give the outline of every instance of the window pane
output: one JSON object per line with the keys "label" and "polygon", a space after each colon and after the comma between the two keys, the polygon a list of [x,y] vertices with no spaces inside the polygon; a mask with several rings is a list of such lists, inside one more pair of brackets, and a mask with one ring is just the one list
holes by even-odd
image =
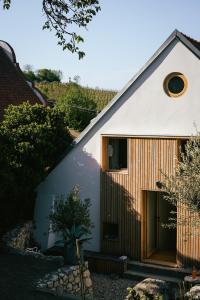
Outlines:
{"label": "window pane", "polygon": [[182,78],[178,76],[174,76],[174,77],[170,79],[168,84],[168,88],[171,93],[176,94],[180,93],[184,88],[184,82]]}
{"label": "window pane", "polygon": [[117,170],[122,169],[126,169],[127,167],[127,139],[111,138],[109,138],[108,149],[108,153],[109,169],[112,170],[116,169]]}
{"label": "window pane", "polygon": [[106,239],[118,239],[119,235],[118,224],[104,223],[103,224],[103,238]]}

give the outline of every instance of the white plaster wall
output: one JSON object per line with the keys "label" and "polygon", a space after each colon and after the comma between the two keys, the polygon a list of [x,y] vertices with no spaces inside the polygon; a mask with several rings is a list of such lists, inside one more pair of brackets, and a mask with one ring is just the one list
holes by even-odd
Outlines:
{"label": "white plaster wall", "polygon": [[[54,239],[52,235],[48,236],[48,216],[54,194],[65,194],[69,192],[75,184],[79,184],[81,189],[81,197],[88,197],[92,200],[91,217],[95,227],[93,231],[93,239],[86,249],[96,251],[100,251],[100,142],[102,134],[135,135],[144,136],[148,135],[159,136],[187,136],[196,133],[194,122],[200,130],[200,87],[199,83],[200,77],[200,60],[193,54],[180,42],[176,40],[168,46],[166,50],[155,61],[137,80],[125,93],[122,97],[82,140],[61,162],[38,187],[38,197],[36,202],[35,219],[37,228],[34,234],[44,249],[45,248],[53,245]],[[187,77],[188,83],[188,88],[185,94],[175,100],[167,96],[163,89],[163,82],[166,76],[172,72],[181,72]]]}
{"label": "white plaster wall", "polygon": [[[133,94],[134,86],[125,94],[126,102],[120,108],[120,110],[113,114],[112,118],[104,131],[107,134],[117,134],[144,135],[162,135],[166,136],[170,135],[181,136],[186,136],[196,132],[194,125],[194,122],[200,130],[200,120],[199,116],[200,110],[200,60],[194,55],[179,41],[161,64],[151,73],[153,66],[146,73],[146,79]],[[184,95],[175,99],[166,95],[163,88],[163,81],[168,74],[175,71],[183,73],[186,77],[188,81],[188,89]],[[161,57],[157,63],[157,64],[163,59]],[[142,82],[142,78],[138,81]]]}
{"label": "white plaster wall", "polygon": [[35,217],[36,225],[36,229],[35,233],[37,241],[41,244],[42,248],[51,247],[54,242],[54,236],[51,232],[48,239],[46,239],[49,223],[48,216],[51,208],[54,195],[61,194],[65,195],[69,193],[75,184],[80,184],[80,194],[82,198],[90,198],[92,202],[91,213],[92,221],[95,225],[92,236],[94,237],[87,247],[88,250],[99,250],[99,246],[100,216],[99,217],[100,209],[99,196],[100,192],[99,188],[100,176],[99,162],[100,152],[99,141],[100,137],[97,134],[89,143],[80,143],[79,146],[72,150],[56,168],[52,172],[42,184],[38,187],[38,196],[36,202]]}

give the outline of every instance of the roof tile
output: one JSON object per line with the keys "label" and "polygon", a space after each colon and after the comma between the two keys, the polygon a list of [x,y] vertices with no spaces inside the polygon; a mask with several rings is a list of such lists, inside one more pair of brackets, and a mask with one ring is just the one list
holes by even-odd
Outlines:
{"label": "roof tile", "polygon": [[26,81],[21,70],[17,64],[13,64],[4,51],[0,46],[0,121],[3,117],[4,110],[9,104],[18,105],[23,102],[27,101],[31,104],[39,103],[42,104],[40,100]]}

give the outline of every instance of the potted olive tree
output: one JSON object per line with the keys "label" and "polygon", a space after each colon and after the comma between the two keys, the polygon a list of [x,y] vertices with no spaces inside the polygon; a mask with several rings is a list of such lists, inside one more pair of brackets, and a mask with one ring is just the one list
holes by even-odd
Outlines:
{"label": "potted olive tree", "polygon": [[91,239],[91,230],[93,225],[90,219],[89,208],[90,210],[91,203],[90,199],[86,199],[82,200],[79,195],[79,187],[76,185],[69,194],[66,199],[62,196],[57,197],[56,202],[55,200],[54,208],[49,217],[51,222],[52,229],[54,232],[58,232],[62,234],[62,240],[56,242],[56,245],[64,246],[64,259],[66,264],[78,264],[77,251],[77,240],[80,246],[80,255],[82,258],[82,244],[90,239]]}

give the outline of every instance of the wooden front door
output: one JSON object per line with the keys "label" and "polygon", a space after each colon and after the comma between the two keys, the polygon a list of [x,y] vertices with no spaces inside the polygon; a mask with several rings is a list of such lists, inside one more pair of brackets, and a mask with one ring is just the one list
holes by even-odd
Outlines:
{"label": "wooden front door", "polygon": [[156,253],[162,253],[164,256],[164,253],[168,253],[167,255],[173,251],[173,254],[176,250],[176,230],[170,230],[162,225],[167,224],[169,215],[171,210],[173,209],[169,203],[163,198],[163,193],[154,191],[144,191],[143,206],[143,223],[142,236],[143,234],[142,243],[142,259],[148,259],[154,257],[156,257]]}

